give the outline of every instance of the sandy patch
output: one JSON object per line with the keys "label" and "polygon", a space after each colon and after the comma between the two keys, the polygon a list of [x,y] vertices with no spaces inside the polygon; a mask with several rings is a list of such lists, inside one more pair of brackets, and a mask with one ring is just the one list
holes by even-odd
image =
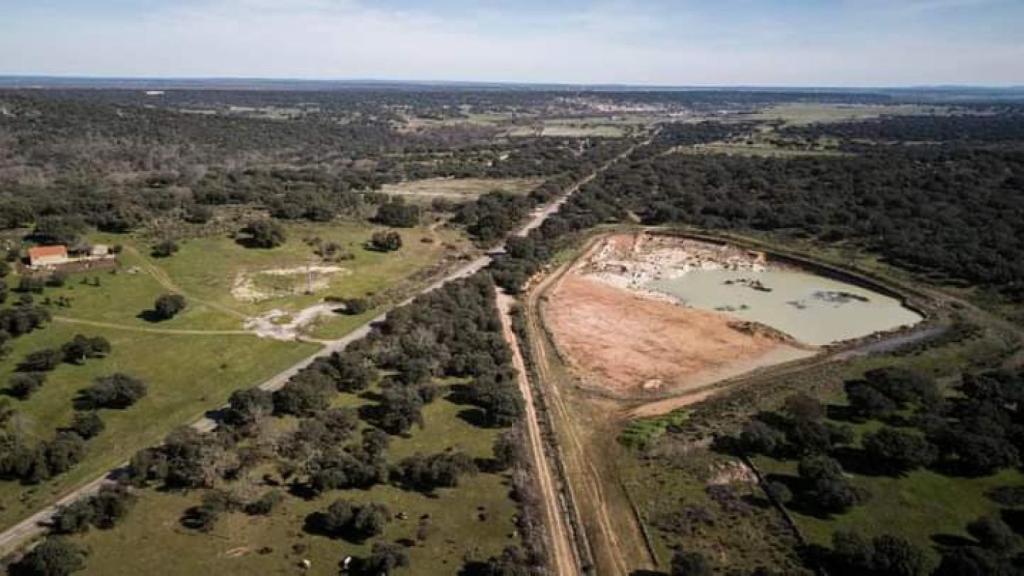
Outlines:
{"label": "sandy patch", "polygon": [[324,316],[333,316],[342,305],[337,304],[321,303],[303,309],[296,313],[291,315],[281,310],[275,309],[260,316],[248,318],[244,325],[245,329],[252,331],[262,338],[270,338],[285,341],[297,340],[303,330]]}
{"label": "sandy patch", "polygon": [[351,270],[336,266],[322,266],[318,265],[264,270],[238,273],[232,283],[231,294],[237,300],[243,302],[256,303],[276,298],[309,293],[315,293],[327,288],[336,275],[350,274]]}
{"label": "sandy patch", "polygon": [[678,278],[693,270],[732,270],[757,272],[765,270],[768,266],[765,254],[740,248],[726,244],[716,244],[675,237],[640,233],[634,235],[620,234],[612,235],[601,241],[587,257],[583,258],[577,268],[580,273],[611,285],[632,290],[647,291],[642,287],[655,280]]}
{"label": "sandy patch", "polygon": [[558,346],[571,366],[587,384],[619,394],[684,392],[761,367],[814,354],[784,343],[779,336],[769,331],[750,330],[734,325],[735,321],[723,314],[688,308],[570,272],[550,295],[545,311],[545,320]]}

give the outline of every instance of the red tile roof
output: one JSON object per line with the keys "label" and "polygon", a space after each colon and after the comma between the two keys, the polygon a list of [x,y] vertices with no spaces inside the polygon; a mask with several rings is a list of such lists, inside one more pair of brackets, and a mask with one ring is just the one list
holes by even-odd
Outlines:
{"label": "red tile roof", "polygon": [[55,246],[41,246],[29,248],[28,253],[30,260],[33,260],[41,258],[58,256],[65,257],[68,255],[66,246],[60,245]]}

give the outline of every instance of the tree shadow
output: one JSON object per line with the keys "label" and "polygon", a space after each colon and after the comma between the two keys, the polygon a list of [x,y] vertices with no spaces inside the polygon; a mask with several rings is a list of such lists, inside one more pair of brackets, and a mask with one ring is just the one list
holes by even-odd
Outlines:
{"label": "tree shadow", "polygon": [[853,423],[862,423],[868,420],[859,414],[849,406],[843,405],[828,404],[826,407],[826,417],[832,420]]}
{"label": "tree shadow", "polygon": [[853,474],[876,477],[880,476],[899,477],[903,475],[899,470],[892,469],[876,459],[871,458],[863,449],[843,446],[832,449],[831,456],[837,460],[845,471]]}
{"label": "tree shadow", "polygon": [[303,524],[303,531],[309,534],[323,536],[335,540],[340,539],[357,545],[365,543],[371,536],[367,536],[351,529],[345,529],[336,533],[322,530],[320,524],[325,513],[318,511],[307,515]]}
{"label": "tree shadow", "polygon": [[449,388],[449,392],[444,399],[454,404],[462,406],[469,405],[474,405],[469,391],[470,387],[465,384],[452,384]]}
{"label": "tree shadow", "polygon": [[149,323],[159,323],[165,321],[166,319],[154,309],[148,309],[143,311],[136,315],[136,318],[140,319]]}
{"label": "tree shadow", "polygon": [[1016,534],[1024,534],[1024,510],[1018,509],[1004,509],[1000,511],[1001,518]]}
{"label": "tree shadow", "polygon": [[498,474],[504,471],[495,458],[488,458],[478,457],[473,459],[474,460],[474,464],[481,473],[490,474]]}
{"label": "tree shadow", "polygon": [[806,485],[800,477],[786,474],[770,474],[765,478],[769,482],[777,482],[786,486],[793,495],[792,500],[786,504],[786,508],[798,513],[820,519],[826,520],[833,517],[833,512],[824,509],[814,500],[806,496]]}
{"label": "tree shadow", "polygon": [[256,242],[256,240],[251,236],[247,234],[241,234],[233,237],[234,242],[240,246],[247,249],[264,250],[269,250],[273,248],[264,246]]}
{"label": "tree shadow", "polygon": [[975,545],[976,543],[972,540],[963,536],[951,534],[940,533],[938,534],[931,534],[930,539],[938,546],[948,548],[961,547]]}
{"label": "tree shadow", "polygon": [[290,482],[287,486],[287,492],[291,495],[305,501],[311,501],[315,499],[319,496],[319,492],[313,489],[308,483],[302,482]]}
{"label": "tree shadow", "polygon": [[486,412],[479,408],[468,408],[459,411],[456,416],[460,419],[469,424],[479,428],[490,428],[486,416]]}

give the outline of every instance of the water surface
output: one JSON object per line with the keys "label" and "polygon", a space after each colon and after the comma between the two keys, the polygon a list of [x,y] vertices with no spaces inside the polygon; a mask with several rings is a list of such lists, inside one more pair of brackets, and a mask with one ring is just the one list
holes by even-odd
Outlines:
{"label": "water surface", "polygon": [[864,336],[877,332],[914,324],[922,320],[922,316],[903,306],[898,300],[858,286],[797,270],[740,271],[718,270],[693,270],[678,278],[655,280],[647,284],[646,288],[671,295],[686,305],[701,309],[723,311],[741,319],[759,322],[781,331],[806,344],[821,345]]}

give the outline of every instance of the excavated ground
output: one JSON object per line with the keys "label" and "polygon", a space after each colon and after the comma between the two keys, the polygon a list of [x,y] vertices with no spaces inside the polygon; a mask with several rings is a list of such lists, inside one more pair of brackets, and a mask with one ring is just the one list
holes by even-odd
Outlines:
{"label": "excavated ground", "polygon": [[640,292],[628,290],[584,275],[577,269],[568,273],[549,297],[545,310],[545,319],[557,345],[568,363],[588,387],[602,389],[617,395],[634,395],[641,393],[685,392],[761,367],[812,355],[813,351],[787,343],[784,337],[770,331],[748,330],[726,315],[684,307]]}

